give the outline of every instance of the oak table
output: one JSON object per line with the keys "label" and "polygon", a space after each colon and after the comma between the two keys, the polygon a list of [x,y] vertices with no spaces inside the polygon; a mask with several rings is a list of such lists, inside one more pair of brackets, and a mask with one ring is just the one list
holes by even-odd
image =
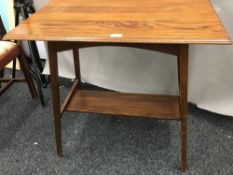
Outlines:
{"label": "oak table", "polygon": [[[188,71],[188,44],[231,44],[231,41],[224,29],[209,0],[127,0],[50,0],[45,7],[41,9],[24,22],[7,34],[4,39],[13,40],[37,40],[48,41],[49,59],[51,74],[51,82],[57,154],[60,156],[62,152],[61,129],[61,118],[64,111],[110,114],[124,116],[140,116],[163,119],[176,120],[180,121],[181,125],[181,170],[185,171],[187,167],[186,151],[187,147],[187,93]],[[80,73],[79,54],[78,49],[89,47],[97,47],[100,46],[117,46],[132,47],[162,52],[177,56],[178,70],[179,96],[151,95],[127,93],[91,91],[84,90],[80,86],[81,77]],[[76,79],[67,97],[61,106],[60,102],[58,80],[58,73],[57,52],[73,49]]]}

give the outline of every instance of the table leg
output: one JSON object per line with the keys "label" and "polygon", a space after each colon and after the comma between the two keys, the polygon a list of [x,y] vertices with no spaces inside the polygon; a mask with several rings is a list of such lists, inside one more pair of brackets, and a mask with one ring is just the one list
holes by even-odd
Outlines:
{"label": "table leg", "polygon": [[54,119],[55,129],[56,147],[58,156],[61,156],[62,152],[61,133],[61,123],[60,104],[59,90],[58,79],[58,66],[57,53],[55,47],[55,43],[53,42],[48,42],[49,60],[50,71],[51,79],[51,89],[52,93],[53,111]]}
{"label": "table leg", "polygon": [[75,72],[75,76],[78,81],[78,85],[80,88],[81,84],[81,75],[80,64],[79,51],[76,47],[74,50],[73,48],[73,54],[74,64]]}
{"label": "table leg", "polygon": [[180,102],[180,106],[181,126],[181,171],[186,171],[187,167],[187,111],[188,105],[187,101],[188,87],[188,45],[181,45],[179,49],[178,60],[178,70],[179,82]]}

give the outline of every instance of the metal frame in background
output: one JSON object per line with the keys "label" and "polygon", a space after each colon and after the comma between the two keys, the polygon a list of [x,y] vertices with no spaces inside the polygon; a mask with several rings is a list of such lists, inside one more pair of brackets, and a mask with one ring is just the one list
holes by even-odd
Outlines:
{"label": "metal frame in background", "polygon": [[[48,81],[45,76],[45,75],[42,74],[43,68],[37,47],[35,41],[27,41],[32,59],[32,74],[34,79],[35,79],[39,96],[40,100],[42,106],[45,106],[45,102],[43,93],[42,88],[43,88],[47,87]],[[29,14],[31,14],[35,13],[35,10],[33,6],[33,2],[30,0],[15,0],[14,3],[15,12],[16,16],[15,21],[15,26],[17,26],[19,24],[20,14],[23,19],[24,20],[28,18],[29,16]],[[12,76],[14,79],[15,75],[16,65],[16,60],[13,61],[13,67]]]}

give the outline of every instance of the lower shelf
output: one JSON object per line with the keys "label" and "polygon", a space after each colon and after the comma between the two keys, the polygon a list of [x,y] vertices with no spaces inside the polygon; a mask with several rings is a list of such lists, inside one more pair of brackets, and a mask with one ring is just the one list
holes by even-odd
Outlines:
{"label": "lower shelf", "polygon": [[179,100],[178,96],[168,96],[156,95],[138,94],[124,93],[104,91],[76,90],[73,94],[67,105],[65,109],[67,111],[74,112],[78,112],[95,113],[116,115],[131,116],[139,116],[155,118],[175,120],[180,120],[179,113]]}

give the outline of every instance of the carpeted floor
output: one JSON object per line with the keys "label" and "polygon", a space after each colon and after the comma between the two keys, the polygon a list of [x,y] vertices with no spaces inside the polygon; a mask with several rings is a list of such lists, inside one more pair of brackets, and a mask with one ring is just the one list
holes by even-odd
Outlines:
{"label": "carpeted floor", "polygon": [[[25,84],[15,84],[9,91],[0,97],[0,175],[52,175],[56,174],[61,175],[170,175],[181,174],[178,168],[179,164],[180,150],[180,130],[179,123],[174,121],[167,121],[148,119],[144,118],[118,117],[76,113],[65,113],[62,120],[63,128],[63,158],[58,158],[55,153],[54,132],[50,88],[46,88],[44,92],[47,104],[45,108],[41,107],[38,101],[33,101],[30,96]],[[188,152],[189,170],[184,175],[233,175],[233,118],[220,115],[201,110],[190,104],[189,109]],[[60,90],[63,98],[66,93],[70,83],[62,80]]]}

